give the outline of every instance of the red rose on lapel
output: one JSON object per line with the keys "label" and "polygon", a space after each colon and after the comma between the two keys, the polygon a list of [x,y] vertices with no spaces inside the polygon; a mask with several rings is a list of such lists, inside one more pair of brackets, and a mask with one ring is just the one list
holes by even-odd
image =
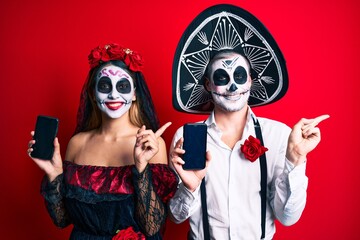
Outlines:
{"label": "red rose on lapel", "polygon": [[268,150],[267,148],[261,145],[260,140],[250,135],[249,137],[244,143],[241,147],[241,152],[244,154],[245,158],[253,162],[257,159]]}

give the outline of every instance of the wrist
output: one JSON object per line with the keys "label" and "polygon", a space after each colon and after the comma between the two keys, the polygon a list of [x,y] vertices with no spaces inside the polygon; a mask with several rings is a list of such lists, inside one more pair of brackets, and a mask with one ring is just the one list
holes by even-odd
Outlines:
{"label": "wrist", "polygon": [[51,182],[61,174],[63,173],[62,169],[61,171],[54,171],[50,173],[48,173],[46,174],[49,180],[49,182]]}
{"label": "wrist", "polygon": [[148,164],[147,162],[145,163],[140,163],[136,162],[135,165],[136,168],[139,173],[142,173],[145,169]]}
{"label": "wrist", "polygon": [[295,166],[297,166],[306,162],[307,159],[305,155],[293,154],[289,154],[289,156],[287,156],[287,159]]}
{"label": "wrist", "polygon": [[295,166],[305,163],[307,159],[306,157],[307,155],[302,149],[297,146],[294,146],[287,149],[286,158]]}
{"label": "wrist", "polygon": [[195,192],[195,191],[199,186],[201,183],[201,181],[195,184],[190,184],[184,183],[184,187],[190,192],[192,193]]}

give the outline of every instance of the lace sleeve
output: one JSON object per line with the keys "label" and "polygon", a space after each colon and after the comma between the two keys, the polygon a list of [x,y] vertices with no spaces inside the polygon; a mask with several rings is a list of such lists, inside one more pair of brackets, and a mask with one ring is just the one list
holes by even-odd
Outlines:
{"label": "lace sleeve", "polygon": [[142,173],[138,173],[137,169],[134,166],[133,170],[133,179],[134,183],[136,207],[135,212],[135,217],[139,225],[146,235],[150,236],[153,235],[159,231],[166,217],[165,207],[161,200],[154,190],[152,182],[152,174],[148,165]]}
{"label": "lace sleeve", "polygon": [[71,222],[69,218],[65,208],[62,194],[63,180],[63,174],[58,175],[52,182],[49,182],[48,177],[44,176],[41,186],[41,193],[45,200],[45,203],[47,210],[55,225],[61,228],[68,226]]}

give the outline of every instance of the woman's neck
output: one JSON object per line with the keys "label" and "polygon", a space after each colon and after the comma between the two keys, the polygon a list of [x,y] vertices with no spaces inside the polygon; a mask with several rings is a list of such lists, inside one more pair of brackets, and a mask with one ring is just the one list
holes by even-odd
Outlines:
{"label": "woman's neck", "polygon": [[135,129],[139,128],[135,126],[130,122],[129,115],[125,114],[118,118],[110,118],[107,116],[103,115],[102,118],[102,124],[99,128],[98,133],[101,135],[110,136],[108,137],[114,138],[123,137],[124,135],[128,135],[133,133]]}

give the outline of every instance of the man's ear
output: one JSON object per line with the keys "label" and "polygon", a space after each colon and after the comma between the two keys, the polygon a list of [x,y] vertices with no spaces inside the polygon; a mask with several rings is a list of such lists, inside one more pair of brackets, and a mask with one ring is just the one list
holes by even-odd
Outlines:
{"label": "man's ear", "polygon": [[208,90],[206,91],[211,92],[211,88],[210,84],[211,84],[210,80],[206,77],[204,79],[204,84],[205,90]]}

